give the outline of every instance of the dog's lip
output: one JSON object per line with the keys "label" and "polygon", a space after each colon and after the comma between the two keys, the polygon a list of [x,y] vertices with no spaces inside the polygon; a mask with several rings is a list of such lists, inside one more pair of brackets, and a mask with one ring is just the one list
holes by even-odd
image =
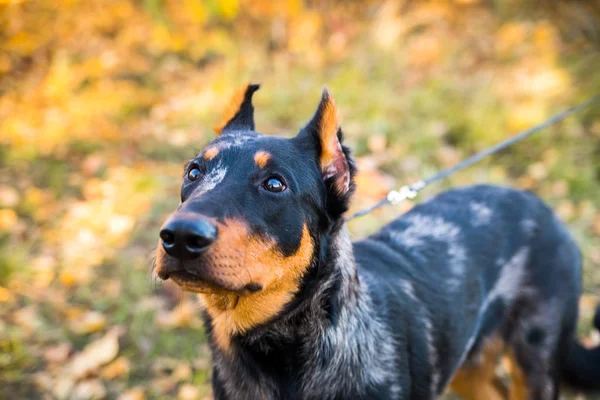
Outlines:
{"label": "dog's lip", "polygon": [[180,287],[184,290],[197,293],[214,293],[217,288],[216,286],[208,282],[193,274],[183,270],[173,271],[169,273],[169,278],[173,281]]}
{"label": "dog's lip", "polygon": [[256,293],[262,290],[263,286],[260,284],[255,282],[251,282],[245,285],[241,288],[228,288],[203,279],[192,273],[182,270],[169,272],[169,278],[175,282],[182,290],[196,293],[225,294],[236,294],[240,295]]}

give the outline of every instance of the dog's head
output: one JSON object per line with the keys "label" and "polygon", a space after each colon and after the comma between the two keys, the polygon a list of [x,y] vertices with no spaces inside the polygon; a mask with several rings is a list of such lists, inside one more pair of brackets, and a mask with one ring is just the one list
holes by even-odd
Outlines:
{"label": "dog's head", "polygon": [[222,124],[216,129],[218,137],[186,165],[181,192],[181,203],[161,228],[157,255],[156,272],[161,279],[171,279],[184,290],[199,293],[205,302],[218,335],[223,336],[243,332],[272,318],[291,301],[300,288],[302,279],[313,264],[321,238],[339,221],[346,210],[353,187],[354,166],[347,149],[342,146],[342,134],[334,101],[328,91],[324,91],[315,115],[294,138],[266,136],[255,131],[252,97],[259,85],[246,85],[233,97]]}

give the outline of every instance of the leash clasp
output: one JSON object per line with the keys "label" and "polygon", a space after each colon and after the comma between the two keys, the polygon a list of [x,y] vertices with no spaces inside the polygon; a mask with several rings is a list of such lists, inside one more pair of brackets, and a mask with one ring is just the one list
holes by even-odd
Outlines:
{"label": "leash clasp", "polygon": [[397,205],[407,199],[412,199],[416,197],[419,191],[423,189],[426,185],[424,181],[418,181],[411,185],[407,185],[403,186],[398,190],[394,190],[390,191],[387,195],[387,201],[393,205]]}

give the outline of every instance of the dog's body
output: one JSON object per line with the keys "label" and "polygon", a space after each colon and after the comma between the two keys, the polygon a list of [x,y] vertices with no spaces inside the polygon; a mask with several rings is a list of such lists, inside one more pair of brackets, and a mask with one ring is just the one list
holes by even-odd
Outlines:
{"label": "dog's body", "polygon": [[[250,99],[257,87],[248,86],[221,128],[224,133],[189,165],[180,207],[162,229],[156,273],[164,279],[171,278],[187,291],[199,292],[207,307],[206,322],[213,352],[213,384],[215,399],[431,399],[443,392],[453,378],[456,392],[473,399],[501,398],[501,390],[483,380],[493,380],[493,369],[484,376],[478,373],[482,363],[495,363],[497,357],[488,349],[508,350],[514,357],[513,384],[510,398],[556,399],[561,377],[582,386],[593,387],[600,376],[600,357],[597,350],[584,351],[575,341],[578,301],[581,290],[581,259],[576,245],[560,222],[542,202],[530,193],[489,186],[478,186],[448,191],[418,206],[366,239],[352,244],[343,218],[353,186],[354,167],[348,149],[344,148],[332,100],[326,92],[313,120],[294,139],[269,138],[255,133]],[[573,367],[578,362],[588,363],[587,369]]]}

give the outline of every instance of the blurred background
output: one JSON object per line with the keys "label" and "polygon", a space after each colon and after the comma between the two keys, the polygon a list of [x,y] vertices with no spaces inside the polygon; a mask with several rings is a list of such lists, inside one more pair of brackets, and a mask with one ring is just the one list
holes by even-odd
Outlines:
{"label": "blurred background", "polygon": [[[157,282],[150,271],[160,222],[178,203],[183,164],[213,138],[212,128],[233,91],[247,80],[264,84],[255,97],[257,129],[268,134],[294,135],[315,110],[323,84],[331,88],[340,110],[347,143],[354,149],[360,170],[353,211],[375,202],[391,189],[427,176],[600,91],[600,1],[526,1],[506,0],[370,1],[130,0],[0,0],[0,399],[69,398],[81,399],[210,398],[210,362],[197,301],[166,283]],[[585,285],[580,328],[581,340],[590,346],[599,342],[589,323],[600,286],[600,107],[596,106],[426,190],[418,202],[448,187],[485,182],[530,189],[552,205],[574,234],[585,253]],[[413,205],[409,202],[397,207],[389,207],[351,223],[354,238],[363,237]]]}

